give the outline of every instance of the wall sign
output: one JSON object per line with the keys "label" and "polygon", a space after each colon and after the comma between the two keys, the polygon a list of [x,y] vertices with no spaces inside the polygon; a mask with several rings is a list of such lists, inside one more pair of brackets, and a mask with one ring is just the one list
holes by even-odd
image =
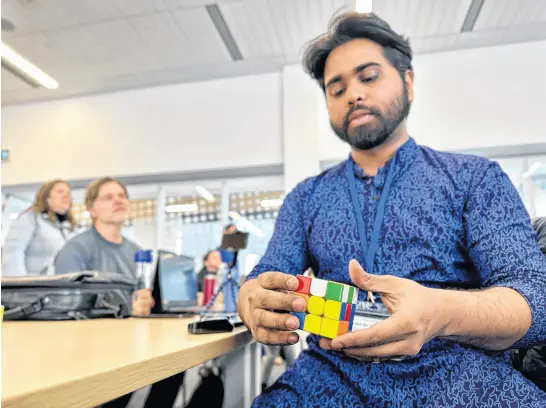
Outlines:
{"label": "wall sign", "polygon": [[9,160],[9,150],[5,149],[3,149],[2,148],[0,158],[1,156],[1,161],[4,162]]}

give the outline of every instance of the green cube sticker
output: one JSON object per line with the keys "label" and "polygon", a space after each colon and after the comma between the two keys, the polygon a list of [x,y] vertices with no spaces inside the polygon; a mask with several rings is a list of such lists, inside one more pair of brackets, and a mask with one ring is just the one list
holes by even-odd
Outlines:
{"label": "green cube sticker", "polygon": [[343,289],[343,285],[338,283],[328,281],[327,285],[326,294],[326,299],[331,300],[337,301],[341,301],[342,297]]}
{"label": "green cube sticker", "polygon": [[347,303],[352,303],[353,298],[354,294],[354,287],[350,286],[349,289],[348,294],[348,298]]}

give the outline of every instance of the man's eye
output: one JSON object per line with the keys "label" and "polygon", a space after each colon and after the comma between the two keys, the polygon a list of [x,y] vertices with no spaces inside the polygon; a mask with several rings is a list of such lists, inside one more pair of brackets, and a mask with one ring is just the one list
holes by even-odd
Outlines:
{"label": "man's eye", "polygon": [[377,73],[368,73],[370,74],[361,75],[360,78],[361,82],[365,83],[369,83],[374,81],[377,79],[378,75]]}
{"label": "man's eye", "polygon": [[345,89],[341,87],[331,90],[333,91],[331,92],[334,97],[338,97],[340,96],[344,93]]}

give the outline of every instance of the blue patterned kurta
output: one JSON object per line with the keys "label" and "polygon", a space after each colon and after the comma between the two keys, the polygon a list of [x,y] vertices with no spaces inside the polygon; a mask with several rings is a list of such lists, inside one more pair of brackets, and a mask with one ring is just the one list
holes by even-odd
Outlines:
{"label": "blue patterned kurta", "polygon": [[[523,295],[532,309],[532,324],[530,330],[514,347],[525,347],[546,341],[546,257],[539,251],[529,218],[516,190],[498,165],[483,158],[437,152],[418,145],[411,139],[399,149],[393,183],[388,199],[378,252],[375,258],[375,274],[389,274],[411,279],[430,287],[482,288],[500,286],[513,288]],[[335,352],[322,350],[318,345],[318,336],[309,337],[309,347],[278,381],[254,401],[254,407],[528,407],[546,408],[546,395],[511,367],[507,352],[491,352],[437,338],[424,345],[419,355],[400,362],[364,363]],[[279,213],[274,234],[264,257],[251,274],[250,279],[265,271],[280,271],[296,275],[311,266],[319,278],[349,283],[348,264],[353,257],[363,264],[364,260],[343,163],[299,184],[287,197]],[[369,239],[378,201],[389,163],[374,177],[368,177],[355,165],[357,188]]]}

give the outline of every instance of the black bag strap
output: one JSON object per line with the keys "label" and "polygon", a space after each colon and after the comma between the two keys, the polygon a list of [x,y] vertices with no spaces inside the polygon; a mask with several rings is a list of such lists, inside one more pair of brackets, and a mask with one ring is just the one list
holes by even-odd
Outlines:
{"label": "black bag strap", "polygon": [[33,302],[4,311],[4,319],[9,320],[17,320],[26,318],[30,316],[43,310],[45,305],[49,300],[46,296],[38,299]]}

